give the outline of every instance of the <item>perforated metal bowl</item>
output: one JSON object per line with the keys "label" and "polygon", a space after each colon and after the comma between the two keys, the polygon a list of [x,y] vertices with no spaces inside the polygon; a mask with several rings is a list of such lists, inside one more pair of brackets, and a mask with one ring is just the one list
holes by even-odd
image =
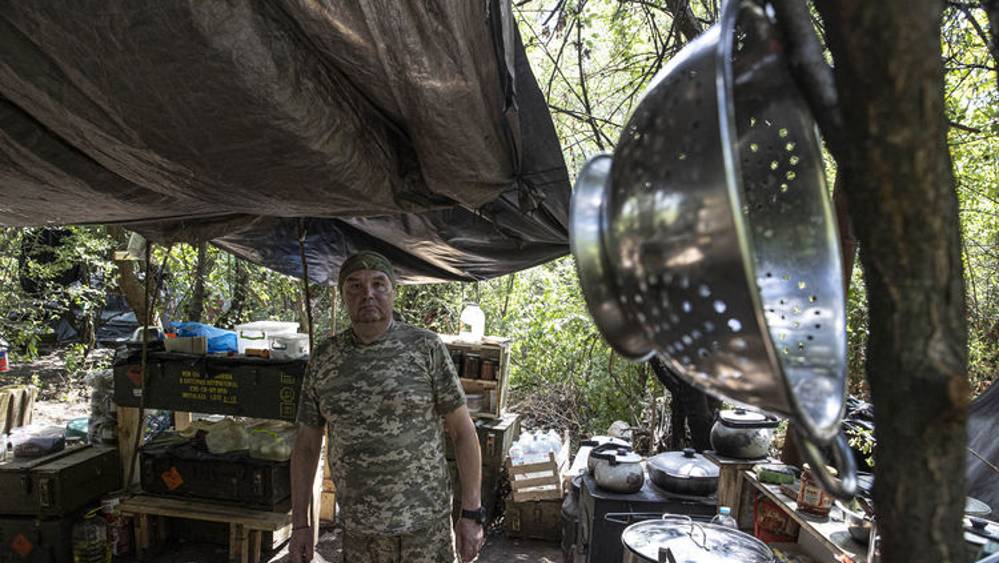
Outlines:
{"label": "perforated metal bowl", "polygon": [[681,51],[658,75],[624,129],[612,159],[604,154],[589,161],[577,179],[571,214],[571,243],[589,309],[605,338],[620,354],[639,361],[658,353],[689,381],[715,394],[795,419],[801,431],[803,449],[814,466],[824,467],[817,446],[835,443],[842,482],[823,476],[830,492],[849,497],[855,487],[851,456],[839,429],[845,401],[845,306],[838,236],[826,185],[815,124],[788,71],[778,32],[769,9],[760,2],[744,0],[726,2],[721,21]]}

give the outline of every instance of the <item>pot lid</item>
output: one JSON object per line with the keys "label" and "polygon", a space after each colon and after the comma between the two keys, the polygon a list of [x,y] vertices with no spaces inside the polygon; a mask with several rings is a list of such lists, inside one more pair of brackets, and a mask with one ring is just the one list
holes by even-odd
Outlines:
{"label": "pot lid", "polygon": [[966,497],[965,514],[972,516],[988,516],[992,511],[989,505],[978,499],[971,497]]}
{"label": "pot lid", "polygon": [[665,452],[650,458],[647,463],[654,468],[665,473],[670,476],[685,479],[691,478],[700,479],[717,479],[719,475],[719,467],[701,455],[696,453],[693,448],[687,448],[682,451]]}
{"label": "pot lid", "polygon": [[679,563],[711,561],[721,563],[731,562],[746,563],[768,563],[773,561],[773,553],[765,544],[749,535],[733,529],[713,524],[696,523],[686,517],[667,515],[661,520],[646,521],[631,525],[622,534],[622,542],[626,548],[650,561],[660,561],[659,554],[661,548],[670,550],[675,561]]}
{"label": "pot lid", "polygon": [[719,412],[718,418],[724,425],[732,427],[749,428],[769,428],[776,427],[780,421],[775,417],[767,415],[758,411],[741,408],[728,410],[723,410]]}
{"label": "pot lid", "polygon": [[630,446],[629,442],[620,438],[603,435],[596,435],[598,436],[593,436],[581,441],[579,445],[584,446],[594,447],[609,443],[624,446]]}
{"label": "pot lid", "polygon": [[616,446],[606,445],[610,447],[596,448],[589,456],[596,459],[609,461],[612,465],[616,464],[631,463],[639,463],[643,458],[632,450],[630,446]]}

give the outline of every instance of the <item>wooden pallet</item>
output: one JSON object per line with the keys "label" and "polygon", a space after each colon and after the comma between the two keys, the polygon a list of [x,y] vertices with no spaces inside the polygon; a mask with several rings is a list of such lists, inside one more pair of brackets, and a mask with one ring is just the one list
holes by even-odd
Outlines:
{"label": "wooden pallet", "polygon": [[164,518],[180,518],[229,524],[229,561],[239,561],[243,563],[259,563],[261,556],[262,532],[273,532],[275,536],[291,537],[291,512],[272,512],[242,508],[236,506],[186,499],[160,497],[139,494],[123,501],[121,505],[122,513],[134,515],[137,558],[141,560],[144,551],[152,545],[153,526],[150,521],[150,515],[157,518],[155,529],[158,542],[162,543],[167,539]]}
{"label": "wooden pallet", "polygon": [[569,441],[566,437],[558,454],[549,453],[549,460],[537,463],[513,465],[511,459],[507,457],[506,464],[511,486],[513,502],[522,502],[563,498],[565,477],[567,473],[569,453]]}
{"label": "wooden pallet", "polygon": [[39,390],[31,385],[9,385],[0,388],[0,434],[8,433],[14,428],[30,424],[32,420],[33,406]]}

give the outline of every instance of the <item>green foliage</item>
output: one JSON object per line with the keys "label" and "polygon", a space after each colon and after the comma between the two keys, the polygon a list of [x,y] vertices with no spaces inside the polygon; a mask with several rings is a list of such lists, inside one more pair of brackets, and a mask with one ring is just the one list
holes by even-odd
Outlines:
{"label": "green foliage", "polygon": [[101,227],[68,227],[61,229],[34,228],[30,229],[5,228],[0,231],[0,312],[0,336],[11,344],[12,359],[16,361],[36,357],[41,342],[52,337],[52,325],[61,318],[67,318],[78,332],[86,333],[103,306],[111,264],[108,260],[111,242]]}
{"label": "green foliage", "polygon": [[864,455],[866,463],[873,468],[875,464],[874,452],[875,452],[876,441],[872,431],[866,429],[858,426],[847,428],[847,436],[849,445]]}
{"label": "green foliage", "polygon": [[[627,362],[610,351],[586,311],[571,256],[519,273],[484,282],[401,286],[396,307],[411,323],[444,333],[456,333],[462,306],[474,300],[486,313],[488,334],[513,337],[512,382],[514,399],[530,403],[544,422],[585,433],[603,432],[616,419],[641,424],[650,402],[663,391],[645,365]],[[570,0],[563,3],[516,2],[515,13],[539,85],[549,103],[571,176],[595,153],[612,150],[624,123],[657,72],[685,43],[664,1]],[[949,136],[959,198],[968,292],[969,374],[975,391],[981,391],[999,371],[999,136],[999,92],[990,55],[965,11],[951,6],[944,15],[944,45],[948,118],[955,124]],[[116,288],[116,271],[108,259],[111,249],[119,245],[101,227],[70,227],[68,243],[57,246],[52,259],[21,258],[21,247],[44,229],[2,229],[0,237],[0,334],[14,345],[14,354],[22,358],[36,355],[40,343],[51,335],[50,323],[74,307],[91,317],[100,311],[106,290]],[[233,255],[209,246],[203,322],[229,327],[245,320],[278,319],[305,322],[305,307],[301,282],[251,264],[238,264]],[[195,285],[196,247],[177,243],[168,249],[158,245],[153,260],[165,264],[159,312],[169,320],[186,320]],[[864,395],[864,371],[869,321],[862,273],[858,267],[854,272],[847,317],[850,390]],[[313,313],[318,336],[333,330],[334,288],[313,286]],[[702,28],[717,17],[717,2],[700,0],[689,3]],[[60,284],[60,276],[78,265],[86,271],[81,284]],[[30,295],[19,284],[21,271],[40,281],[41,290]],[[72,372],[87,366],[79,348],[66,358]],[[968,10],[987,29],[984,12],[971,6]],[[336,326],[346,327],[346,317],[340,305]]]}

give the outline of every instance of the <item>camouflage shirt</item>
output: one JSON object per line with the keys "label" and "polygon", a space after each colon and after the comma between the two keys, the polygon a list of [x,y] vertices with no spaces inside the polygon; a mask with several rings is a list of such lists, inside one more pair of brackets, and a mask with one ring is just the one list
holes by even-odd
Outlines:
{"label": "camouflage shirt", "polygon": [[325,420],[332,425],[330,460],[342,522],[346,527],[380,534],[395,535],[415,531],[451,513],[451,484],[444,453],[444,436],[442,416],[465,404],[465,397],[447,348],[435,333],[394,321],[385,334],[371,344],[364,344],[348,329],[320,345],[310,359],[303,386],[297,421],[310,426],[322,426]]}

